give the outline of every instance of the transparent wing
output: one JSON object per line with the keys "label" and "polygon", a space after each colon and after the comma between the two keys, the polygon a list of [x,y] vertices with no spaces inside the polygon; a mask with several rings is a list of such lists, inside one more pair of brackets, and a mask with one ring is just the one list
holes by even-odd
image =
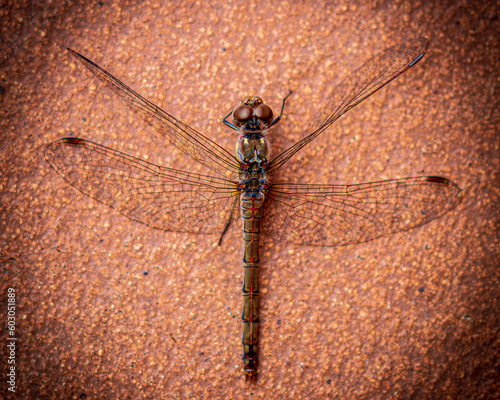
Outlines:
{"label": "transparent wing", "polygon": [[364,242],[383,236],[410,229],[426,223],[446,213],[460,203],[463,194],[456,184],[444,178],[428,176],[350,185],[306,185],[282,183],[272,184],[270,190],[264,212],[264,224],[263,231],[275,239],[298,244],[321,245],[341,245]]}
{"label": "transparent wing", "polygon": [[158,229],[199,233],[220,233],[228,224],[238,200],[235,182],[229,180],[180,171],[159,166],[103,146],[81,139],[69,137],[51,143],[45,150],[45,157],[49,164],[70,184],[85,194],[113,208],[130,219]]}
{"label": "transparent wing", "polygon": [[390,48],[374,57],[345,79],[336,87],[328,98],[324,107],[315,115],[302,134],[300,139],[297,143],[280,154],[271,161],[268,172],[273,174],[296,153],[318,136],[341,116],[417,63],[424,55],[429,41],[423,38],[418,38],[406,44]]}
{"label": "transparent wing", "polygon": [[131,89],[122,82],[93,62],[68,47],[69,52],[74,56],[98,78],[123,99],[131,109],[137,113],[142,119],[154,128],[178,149],[212,170],[228,178],[236,177],[239,171],[240,162],[226,150],[211,140],[161,109]]}

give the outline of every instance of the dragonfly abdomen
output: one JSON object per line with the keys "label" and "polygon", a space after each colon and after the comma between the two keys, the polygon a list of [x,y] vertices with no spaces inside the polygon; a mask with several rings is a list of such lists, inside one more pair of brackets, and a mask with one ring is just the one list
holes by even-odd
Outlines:
{"label": "dragonfly abdomen", "polygon": [[259,255],[260,225],[265,197],[264,193],[258,192],[246,192],[241,195],[241,207],[243,239],[243,266],[244,270],[243,291],[243,310],[242,314],[243,326],[243,337],[242,341],[243,347],[244,372],[247,377],[251,379],[256,375],[257,371],[258,347],[258,327],[259,323],[258,314],[258,303],[259,289],[258,284],[259,262]]}

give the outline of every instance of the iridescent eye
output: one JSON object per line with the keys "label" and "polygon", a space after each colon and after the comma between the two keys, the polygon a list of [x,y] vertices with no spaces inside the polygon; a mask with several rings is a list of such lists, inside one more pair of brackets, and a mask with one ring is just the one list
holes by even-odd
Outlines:
{"label": "iridescent eye", "polygon": [[253,114],[253,110],[251,107],[244,105],[239,105],[233,112],[233,118],[236,122],[241,123],[247,122],[247,121],[251,119]]}
{"label": "iridescent eye", "polygon": [[273,113],[270,107],[264,104],[261,104],[256,107],[255,107],[253,111],[254,113],[261,121],[266,122],[270,122],[273,118]]}

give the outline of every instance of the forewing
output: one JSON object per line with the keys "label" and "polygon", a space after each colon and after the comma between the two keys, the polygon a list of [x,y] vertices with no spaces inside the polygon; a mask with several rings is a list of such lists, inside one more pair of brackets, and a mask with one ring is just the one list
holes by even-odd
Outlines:
{"label": "forewing", "polygon": [[122,82],[93,62],[75,51],[68,48],[69,52],[74,56],[97,77],[125,101],[130,108],[134,111],[146,122],[154,128],[161,134],[173,145],[183,152],[202,164],[225,177],[230,178],[237,176],[240,164],[238,160],[227,151],[207,137],[198,132],[161,109],[131,89]]}
{"label": "forewing", "polygon": [[456,206],[461,201],[462,193],[456,184],[442,177],[416,177],[396,180],[391,180],[353,185],[305,185],[281,183],[272,184],[270,190],[264,213],[264,232],[278,240],[297,244],[320,245],[341,245],[364,242],[383,236],[410,229],[426,223],[442,215]]}
{"label": "forewing", "polygon": [[232,208],[237,198],[235,182],[229,180],[175,170],[159,166],[103,146],[81,139],[69,137],[54,142],[45,149],[45,158],[54,169],[70,184],[85,194],[115,209],[122,214],[131,219],[155,228],[171,231],[178,231],[200,233],[221,233],[231,217]]}
{"label": "forewing", "polygon": [[318,111],[302,134],[300,140],[294,145],[274,158],[270,164],[269,173],[273,174],[290,158],[301,149],[313,140],[345,113],[413,66],[424,56],[429,41],[423,38],[418,38],[405,44],[390,48],[374,57],[340,83],[329,96],[323,108]]}

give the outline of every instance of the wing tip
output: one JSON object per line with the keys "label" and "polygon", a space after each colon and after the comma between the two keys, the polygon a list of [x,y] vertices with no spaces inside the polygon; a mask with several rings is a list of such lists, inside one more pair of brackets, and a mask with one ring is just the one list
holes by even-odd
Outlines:
{"label": "wing tip", "polygon": [[86,143],[87,142],[83,139],[78,138],[74,137],[66,137],[59,140],[66,144],[81,146],[84,146]]}
{"label": "wing tip", "polygon": [[427,50],[429,45],[429,41],[425,38],[421,37],[417,39],[417,43],[418,41],[422,47],[419,54],[408,64],[408,68],[412,67],[420,61],[424,56]]}
{"label": "wing tip", "polygon": [[435,183],[439,183],[448,185],[452,182],[446,178],[438,176],[428,176],[426,179],[427,182]]}

